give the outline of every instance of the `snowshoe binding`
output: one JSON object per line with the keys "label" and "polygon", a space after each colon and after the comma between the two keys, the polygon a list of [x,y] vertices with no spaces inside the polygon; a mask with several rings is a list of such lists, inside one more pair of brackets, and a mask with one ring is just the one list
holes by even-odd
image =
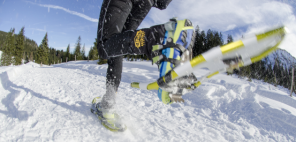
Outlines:
{"label": "snowshoe binding", "polygon": [[[152,60],[152,62],[157,64],[159,68],[160,73],[160,77],[164,76],[170,71],[174,68],[178,66],[183,64],[183,63],[192,59],[192,49],[194,44],[195,36],[195,32],[193,27],[191,21],[187,19],[183,20],[177,20],[175,17],[165,24],[166,33],[162,45],[154,45],[152,51],[157,55]],[[177,87],[173,87],[172,85],[177,83],[170,83],[172,84],[158,89],[158,96],[161,101],[165,104],[170,104],[174,102],[184,102],[182,95],[188,90]],[[193,74],[189,73],[187,74],[195,80],[196,77]],[[182,78],[187,83],[192,83],[188,79]],[[183,87],[186,88],[188,87]]]}

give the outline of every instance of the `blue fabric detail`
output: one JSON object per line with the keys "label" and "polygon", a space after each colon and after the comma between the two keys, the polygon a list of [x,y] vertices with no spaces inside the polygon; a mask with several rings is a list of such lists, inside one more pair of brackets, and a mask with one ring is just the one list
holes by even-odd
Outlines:
{"label": "blue fabric detail", "polygon": [[163,62],[162,65],[162,70],[160,70],[160,77],[164,76],[166,71],[167,62]]}
{"label": "blue fabric detail", "polygon": [[162,95],[161,97],[162,93],[162,89],[159,89],[158,92],[158,97],[160,100],[161,102],[162,100]]}
{"label": "blue fabric detail", "polygon": [[167,40],[168,35],[168,31],[166,31],[163,42],[163,44],[165,44]]}
{"label": "blue fabric detail", "polygon": [[182,41],[181,37],[182,39],[182,35],[183,31],[181,32],[178,39],[176,43],[182,45],[183,47],[184,45],[186,49],[188,48],[191,42],[193,31],[193,29],[188,29],[187,32],[187,36],[186,40],[187,44],[186,46],[183,44],[186,44]]}
{"label": "blue fabric detail", "polygon": [[185,48],[188,49],[189,46],[191,42],[193,33],[193,29],[189,30],[187,30],[187,36],[186,40],[187,44]]}
{"label": "blue fabric detail", "polygon": [[176,43],[177,44],[184,46],[184,44],[181,38],[182,36],[183,31],[181,31],[181,32]]}

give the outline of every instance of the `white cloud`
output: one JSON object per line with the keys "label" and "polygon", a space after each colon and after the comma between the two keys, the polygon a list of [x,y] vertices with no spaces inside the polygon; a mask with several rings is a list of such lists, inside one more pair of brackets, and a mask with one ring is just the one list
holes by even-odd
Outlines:
{"label": "white cloud", "polygon": [[235,24],[232,24],[228,26],[227,27],[226,31],[231,30],[232,30],[237,27],[236,26]]}
{"label": "white cloud", "polygon": [[295,48],[295,44],[294,40],[296,36],[296,23],[295,16],[293,12],[293,8],[291,5],[277,1],[271,0],[229,0],[225,1],[217,0],[182,0],[184,1],[177,0],[173,0],[166,10],[160,10],[153,8],[148,15],[145,21],[141,24],[140,28],[147,27],[158,24],[166,23],[169,19],[173,17],[177,17],[180,19],[190,19],[196,27],[198,24],[200,28],[205,30],[210,29],[225,32],[229,30],[236,30],[236,33],[234,35],[234,39],[240,38],[243,34],[254,33],[258,33],[258,32],[268,28],[283,25],[287,26],[292,32],[287,36],[286,40],[282,43],[281,48],[285,49],[289,52],[296,58],[296,53],[293,49]]}
{"label": "white cloud", "polygon": [[230,25],[244,26],[252,24],[264,23],[269,24],[273,24],[283,20],[288,16],[292,14],[292,7],[286,4],[274,1],[266,0],[247,0],[249,1],[241,0],[230,0],[226,1],[216,0],[206,0],[200,1],[192,0],[188,0],[180,2],[175,0],[171,2],[167,9],[162,11],[154,8],[149,12],[149,18],[153,20],[155,24],[165,23],[169,19],[173,17],[177,17],[180,19],[190,19],[194,24],[199,26],[204,29],[209,28],[213,28],[218,29],[222,31],[226,31],[227,27]]}
{"label": "white cloud", "polygon": [[49,32],[45,29],[33,28],[27,28],[30,30],[44,32]]}
{"label": "white cloud", "polygon": [[48,8],[48,12],[50,11],[49,9],[51,8],[55,9],[59,9],[71,14],[74,15],[78,16],[92,22],[96,22],[97,24],[98,20],[99,19],[92,18],[88,16],[81,13],[80,13],[73,11],[70,10],[62,7],[53,5],[39,4],[28,1],[26,1],[26,2],[37,5],[42,7],[46,7]]}

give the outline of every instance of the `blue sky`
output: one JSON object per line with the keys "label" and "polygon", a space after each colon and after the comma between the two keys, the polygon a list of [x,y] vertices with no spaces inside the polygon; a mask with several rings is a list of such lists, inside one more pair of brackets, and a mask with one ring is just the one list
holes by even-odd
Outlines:
{"label": "blue sky", "polygon": [[[211,29],[220,31],[225,35],[232,34],[236,40],[245,34],[254,33],[273,27],[284,25],[288,27],[291,32],[281,47],[289,52],[296,57],[296,31],[295,8],[296,4],[295,0],[207,0],[173,0],[166,10],[159,10],[155,8],[152,9],[142,23],[139,28],[149,27],[156,24],[161,24],[166,22],[173,17],[177,17],[180,19],[190,19],[194,25],[198,25],[203,30]],[[75,43],[80,35],[82,39],[82,44],[85,44],[87,52],[95,40],[97,29],[97,23],[101,7],[102,0],[0,0],[0,30],[8,32],[11,28],[15,28],[17,34],[22,27],[25,26],[25,35],[29,38],[35,40],[39,45],[47,31],[48,34],[49,46],[57,49],[61,49],[65,50],[68,44],[74,49]]]}
{"label": "blue sky", "polygon": [[[45,1],[35,0],[31,1],[15,0],[3,0],[0,4],[0,30],[8,32],[11,28],[15,28],[17,33],[18,33],[21,27],[25,26],[25,35],[29,38],[35,40],[39,44],[40,44],[46,32],[48,32],[49,46],[58,49],[65,49],[69,43],[73,50],[79,35],[82,39],[82,43],[88,48],[92,47],[95,40],[97,28],[97,23],[100,11],[102,1],[86,1],[78,0],[80,1],[50,0]],[[62,9],[70,10],[68,12]],[[77,16],[78,13],[81,16]],[[74,14],[76,11],[76,15]]]}

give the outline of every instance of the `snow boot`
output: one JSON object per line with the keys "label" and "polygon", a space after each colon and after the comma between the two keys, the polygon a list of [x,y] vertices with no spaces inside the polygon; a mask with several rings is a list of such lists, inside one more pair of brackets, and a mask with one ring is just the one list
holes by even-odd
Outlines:
{"label": "snow boot", "polygon": [[109,130],[113,132],[123,132],[125,131],[127,127],[123,124],[119,116],[116,112],[112,111],[107,111],[102,109],[100,105],[101,103],[101,98],[99,97],[97,97],[93,99],[92,104],[91,112],[96,115],[99,119],[102,125]]}

